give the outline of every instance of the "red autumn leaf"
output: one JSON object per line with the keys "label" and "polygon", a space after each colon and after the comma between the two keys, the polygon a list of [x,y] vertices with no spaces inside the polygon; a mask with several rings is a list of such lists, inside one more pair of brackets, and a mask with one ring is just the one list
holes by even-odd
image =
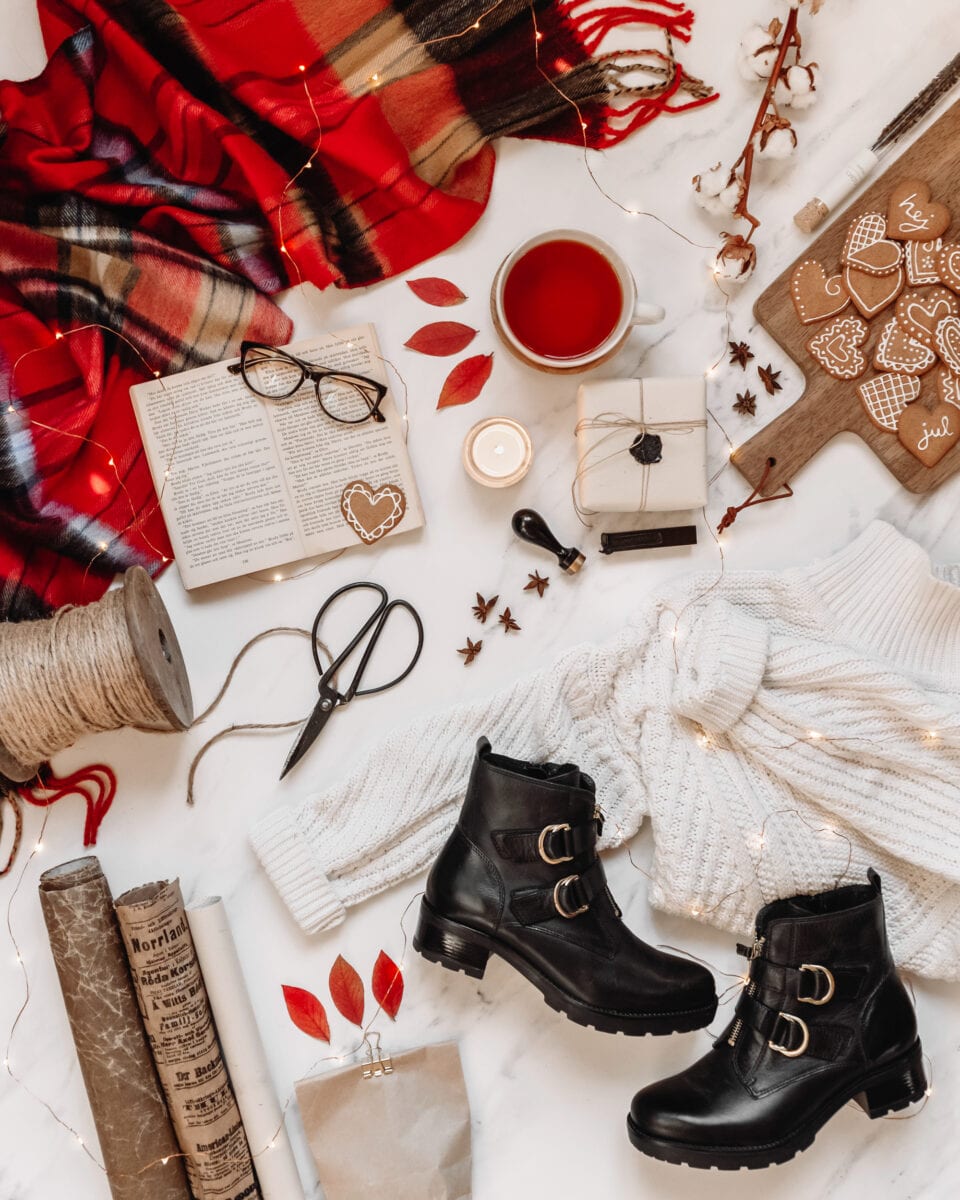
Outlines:
{"label": "red autumn leaf", "polygon": [[317,997],[307,990],[282,984],[282,989],[288,1013],[292,1021],[301,1031],[314,1038],[330,1043],[330,1031],[327,1016],[323,1006]]}
{"label": "red autumn leaf", "polygon": [[362,981],[355,969],[339,954],[330,972],[329,986],[332,999],[339,1012],[349,1021],[358,1026],[362,1026],[364,1007],[364,989]]}
{"label": "red autumn leaf", "polygon": [[437,405],[437,409],[464,404],[473,401],[480,393],[492,371],[493,353],[486,355],[479,355],[468,358],[457,364],[449,374],[443,385]]}
{"label": "red autumn leaf", "polygon": [[438,277],[427,277],[419,279],[406,281],[409,288],[423,301],[431,305],[443,307],[459,304],[465,301],[467,297],[458,287],[449,281]]}
{"label": "red autumn leaf", "polygon": [[404,982],[400,969],[385,952],[381,950],[374,965],[372,980],[372,988],[374,999],[391,1019],[395,1019],[403,998]]}
{"label": "red autumn leaf", "polygon": [[477,334],[477,330],[461,323],[449,321],[441,321],[429,324],[416,331],[405,343],[406,347],[424,354],[435,356],[445,356],[458,353],[468,345]]}

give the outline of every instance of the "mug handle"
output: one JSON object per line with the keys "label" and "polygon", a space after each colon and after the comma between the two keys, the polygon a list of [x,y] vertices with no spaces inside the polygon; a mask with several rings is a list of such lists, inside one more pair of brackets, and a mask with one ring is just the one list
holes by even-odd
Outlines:
{"label": "mug handle", "polygon": [[633,325],[648,325],[660,323],[665,318],[665,310],[660,306],[637,301],[631,323]]}

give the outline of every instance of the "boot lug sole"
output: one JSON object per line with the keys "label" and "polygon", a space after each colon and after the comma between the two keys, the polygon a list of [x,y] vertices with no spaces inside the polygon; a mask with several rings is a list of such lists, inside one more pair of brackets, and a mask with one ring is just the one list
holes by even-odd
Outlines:
{"label": "boot lug sole", "polygon": [[475,979],[483,978],[487,959],[492,954],[500,958],[519,973],[541,993],[547,1005],[574,1023],[605,1033],[621,1033],[627,1036],[664,1035],[695,1030],[708,1026],[716,1014],[716,1001],[699,1009],[675,1013],[649,1014],[634,1016],[614,1014],[594,1009],[575,1000],[563,992],[522,956],[489,936],[441,916],[422,901],[420,921],[412,942],[414,950],[427,960]]}
{"label": "boot lug sole", "polygon": [[[833,1097],[819,1114],[799,1130],[779,1142],[760,1149],[739,1150],[720,1147],[698,1147],[647,1135],[638,1129],[629,1114],[627,1118],[627,1134],[633,1146],[643,1154],[668,1163],[702,1169],[735,1170],[755,1170],[786,1163],[811,1146],[816,1136],[832,1117],[849,1101],[856,1100],[872,1119],[880,1118],[890,1112],[898,1112],[922,1100],[926,1093],[926,1079],[922,1072],[922,1052],[919,1040],[904,1055],[879,1071],[872,1072]],[[903,1066],[907,1074],[919,1061],[920,1073],[914,1076],[906,1094],[887,1100],[876,1106],[869,1106],[865,1098],[867,1091],[880,1081],[896,1074],[897,1068]]]}

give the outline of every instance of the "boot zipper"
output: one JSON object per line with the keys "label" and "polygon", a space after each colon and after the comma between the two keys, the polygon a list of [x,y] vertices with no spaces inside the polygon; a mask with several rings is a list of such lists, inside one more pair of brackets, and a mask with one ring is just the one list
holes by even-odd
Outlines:
{"label": "boot zipper", "polygon": [[[729,1046],[734,1047],[736,1044],[743,1027],[743,1019],[738,1017],[734,1022],[727,1040]],[[766,939],[765,937],[755,938],[749,957],[751,963],[756,959],[761,956]],[[756,983],[749,979],[745,987],[747,995],[754,996],[756,989]]]}

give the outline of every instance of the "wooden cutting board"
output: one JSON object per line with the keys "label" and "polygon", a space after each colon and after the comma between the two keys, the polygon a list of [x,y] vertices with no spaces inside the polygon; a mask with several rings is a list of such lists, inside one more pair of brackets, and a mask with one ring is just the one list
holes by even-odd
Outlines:
{"label": "wooden cutting board", "polygon": [[[751,484],[756,487],[770,458],[776,459],[762,491],[767,495],[794,479],[798,472],[832,437],[847,430],[861,437],[906,489],[919,494],[933,489],[960,468],[960,444],[952,448],[934,468],[926,468],[900,444],[896,434],[881,430],[867,417],[855,386],[878,372],[871,365],[857,381],[838,381],[824,372],[806,350],[806,341],[828,321],[806,326],[799,322],[791,297],[790,281],[797,264],[804,259],[820,260],[829,276],[840,269],[840,256],[850,222],[855,216],[872,211],[886,212],[889,194],[899,181],[912,178],[928,182],[933,197],[952,209],[953,220],[943,240],[958,240],[960,227],[960,104],[959,100],[826,229],[761,295],[754,307],[756,318],[805,374],[805,389],[799,400],[733,453],[732,461]],[[870,361],[882,328],[893,312],[892,306],[869,321],[870,335],[863,351]],[[923,377],[918,404],[936,401],[936,368]],[[850,305],[842,315],[858,315]]]}

